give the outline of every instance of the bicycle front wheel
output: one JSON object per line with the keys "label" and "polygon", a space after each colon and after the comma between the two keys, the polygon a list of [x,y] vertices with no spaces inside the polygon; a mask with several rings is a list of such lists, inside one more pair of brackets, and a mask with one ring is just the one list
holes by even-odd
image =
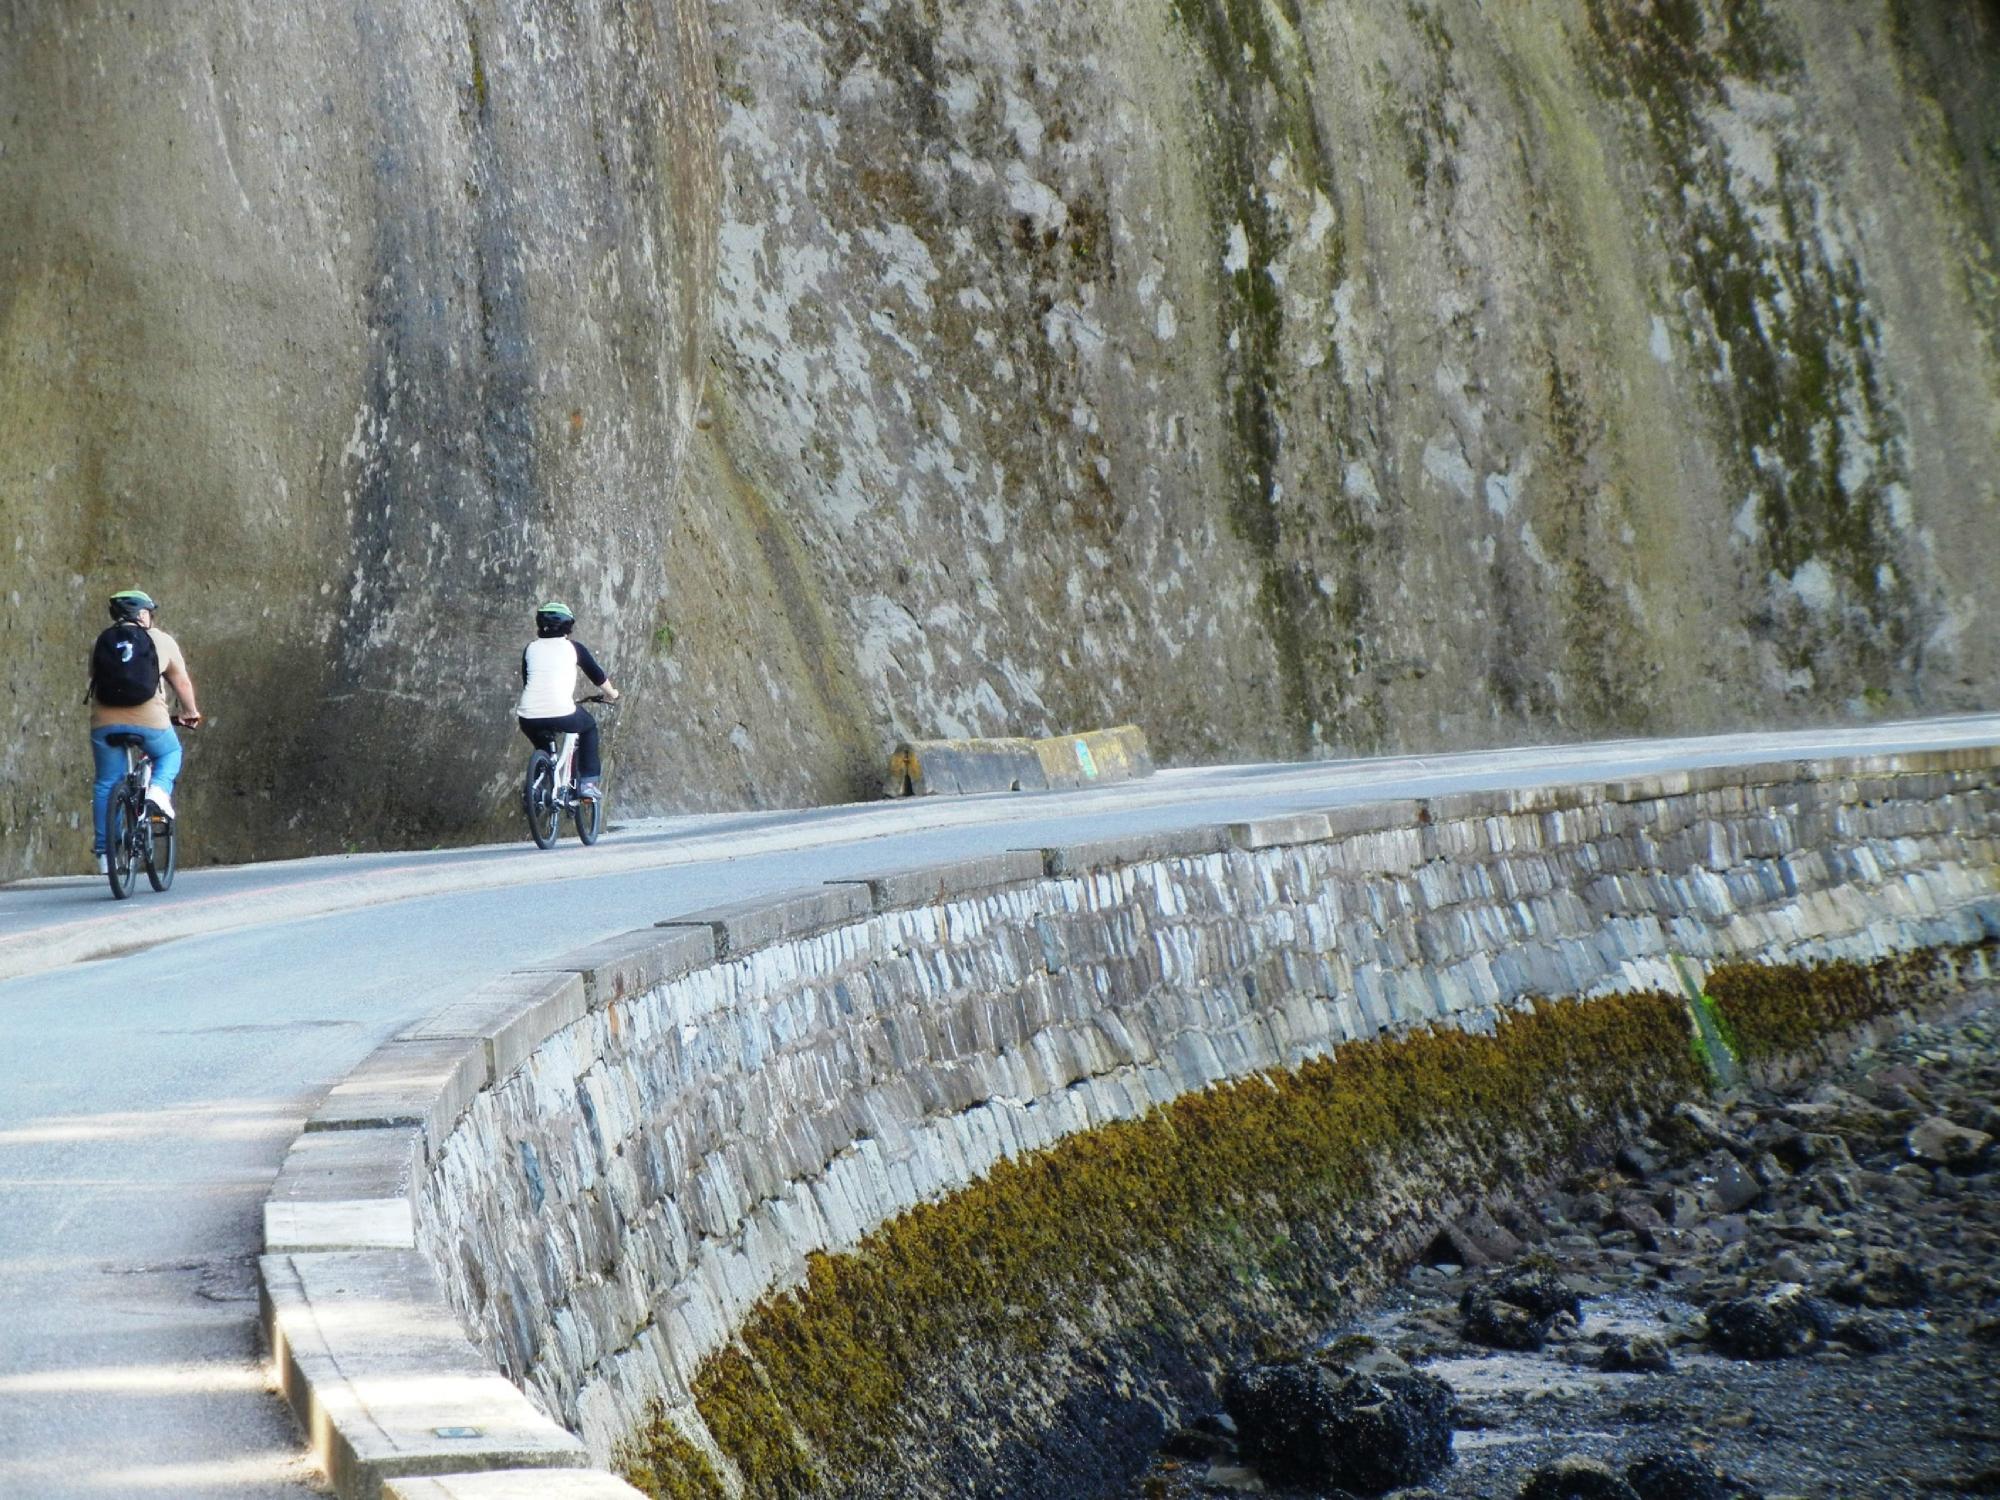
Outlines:
{"label": "bicycle front wheel", "polygon": [[596,798],[579,798],[573,808],[573,817],[577,835],[584,845],[592,845],[597,841],[601,828],[603,800],[601,795]]}
{"label": "bicycle front wheel", "polygon": [[172,819],[153,819],[152,833],[146,848],[145,869],[153,889],[158,892],[164,892],[170,888],[175,874],[178,837],[177,825]]}
{"label": "bicycle front wheel", "polygon": [[107,874],[114,899],[123,899],[129,896],[134,886],[137,861],[135,855],[136,824],[131,799],[121,792],[113,798],[107,810],[106,847]]}
{"label": "bicycle front wheel", "polygon": [[555,843],[559,833],[560,809],[556,801],[553,759],[544,751],[538,750],[531,756],[523,790],[523,805],[531,835],[538,848],[548,849]]}

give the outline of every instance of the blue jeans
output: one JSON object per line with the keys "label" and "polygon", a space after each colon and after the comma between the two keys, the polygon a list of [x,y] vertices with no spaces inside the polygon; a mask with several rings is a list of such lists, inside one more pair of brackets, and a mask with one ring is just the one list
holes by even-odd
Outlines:
{"label": "blue jeans", "polygon": [[173,730],[124,725],[106,725],[91,729],[91,738],[95,767],[93,798],[94,854],[105,853],[107,807],[113,789],[127,772],[126,749],[106,743],[112,735],[135,735],[141,739],[144,752],[153,760],[152,783],[171,796],[182,758],[181,744]]}

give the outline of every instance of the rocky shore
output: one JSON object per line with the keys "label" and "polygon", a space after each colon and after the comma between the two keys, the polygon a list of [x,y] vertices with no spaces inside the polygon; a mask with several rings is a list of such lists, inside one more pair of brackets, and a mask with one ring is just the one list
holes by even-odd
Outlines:
{"label": "rocky shore", "polygon": [[1229,1374],[1220,1408],[1172,1435],[1133,1494],[1155,1500],[1247,1492],[1514,1500],[1714,1500],[2000,1494],[2000,999],[1964,1017],[1919,1028],[1834,1070],[1780,1089],[1744,1089],[1674,1111],[1611,1162],[1533,1203],[1506,1204],[1445,1227],[1392,1294],[1311,1352]]}

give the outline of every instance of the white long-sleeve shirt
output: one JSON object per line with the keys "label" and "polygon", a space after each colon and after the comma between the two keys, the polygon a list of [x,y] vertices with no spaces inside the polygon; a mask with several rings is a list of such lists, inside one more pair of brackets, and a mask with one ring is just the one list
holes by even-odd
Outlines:
{"label": "white long-sleeve shirt", "polygon": [[596,686],[603,686],[608,677],[585,646],[567,637],[551,637],[534,640],[524,650],[522,660],[523,689],[517,707],[517,716],[524,719],[564,718],[575,711],[575,680],[578,669]]}

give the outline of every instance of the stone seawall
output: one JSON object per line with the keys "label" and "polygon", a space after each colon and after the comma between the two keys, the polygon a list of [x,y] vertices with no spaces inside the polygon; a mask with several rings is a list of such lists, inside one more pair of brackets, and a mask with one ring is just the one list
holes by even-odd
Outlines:
{"label": "stone seawall", "polygon": [[[401,1035],[330,1096],[289,1160],[267,1213],[266,1312],[287,1389],[339,1472],[343,1422],[383,1425],[333,1307],[376,1255],[388,1279],[369,1306],[431,1305],[414,1285],[426,1260],[478,1350],[584,1447],[515,1412],[516,1446],[462,1457],[463,1468],[611,1460],[656,1417],[726,1476],[733,1456],[705,1425],[695,1392],[759,1307],[808,1278],[809,1256],[849,1251],[917,1205],[947,1200],[998,1167],[1233,1080],[1363,1056],[1370,1039],[1458,1034],[1504,1041],[1537,996],[1582,1002],[1681,993],[1715,963],[1808,963],[1968,949],[1978,978],[2000,921],[2000,752],[1980,750],[1732,768],[1607,784],[1459,795],[1015,855],[816,888],[615,938],[483,991]],[[371,1438],[408,1472],[441,1472],[431,1433],[473,1432],[434,1406],[405,1435]],[[1619,1108],[1609,1088],[1571,1103],[1581,1119]],[[394,1357],[372,1347],[365,1379],[394,1377]],[[320,1397],[327,1384],[353,1393],[351,1419]],[[469,1348],[450,1366],[483,1393]]]}
{"label": "stone seawall", "polygon": [[[1767,767],[1631,783],[1394,804],[980,865],[914,885],[836,886],[793,903],[801,935],[751,931],[751,912],[722,913],[686,929],[677,972],[578,1018],[476,1101],[446,1143],[420,1199],[419,1237],[480,1345],[603,1458],[631,1435],[654,1400],[686,1408],[696,1373],[766,1294],[799,1282],[813,1251],[843,1251],[910,1206],[964,1187],[999,1162],[1224,1080],[1298,1063],[1384,1031],[1441,1025],[1484,1031],[1526,995],[1576,996],[1680,986],[1671,961],[1854,959],[1981,940],[2000,919],[1996,799],[1988,767],[1921,769],[1894,759],[1865,765]],[[704,928],[724,951],[705,962]]]}

